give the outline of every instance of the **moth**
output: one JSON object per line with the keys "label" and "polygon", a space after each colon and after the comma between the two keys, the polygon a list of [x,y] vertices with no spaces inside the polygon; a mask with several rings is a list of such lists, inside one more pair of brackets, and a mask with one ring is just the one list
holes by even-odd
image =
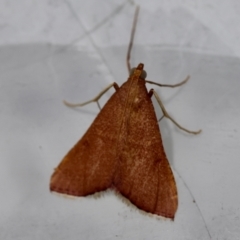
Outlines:
{"label": "moth", "polygon": [[56,169],[51,177],[50,186],[50,190],[60,193],[76,196],[86,196],[109,188],[113,189],[125,197],[136,206],[140,209],[150,213],[173,219],[175,215],[178,205],[178,198],[176,185],[173,174],[166,156],[162,142],[158,121],[151,99],[154,94],[162,110],[164,116],[168,118],[181,129],[190,133],[197,134],[201,131],[190,131],[180,126],[174,119],[170,117],[157,93],[152,88],[149,92],[146,87],[146,83],[153,84],[164,87],[177,87],[187,82],[188,78],[178,84],[172,85],[165,85],[146,80],[146,73],[144,70],[144,64],[140,63],[137,67],[131,70],[130,65],[130,54],[132,46],[139,8],[137,7],[134,19],[132,33],[127,56],[127,64],[130,75],[127,81],[120,87],[115,83],[111,84],[96,97],[89,101],[82,104],[72,104],[65,102],[70,107],[82,106],[92,102],[98,102],[99,99],[109,88],[114,87],[116,91],[107,102],[82,138],[76,144],[66,155]]}

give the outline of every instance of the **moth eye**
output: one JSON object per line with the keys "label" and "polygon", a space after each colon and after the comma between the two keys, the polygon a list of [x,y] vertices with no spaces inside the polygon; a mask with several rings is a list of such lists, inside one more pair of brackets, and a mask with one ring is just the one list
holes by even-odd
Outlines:
{"label": "moth eye", "polygon": [[145,70],[142,70],[141,76],[139,76],[143,79],[145,79],[147,76],[147,74]]}

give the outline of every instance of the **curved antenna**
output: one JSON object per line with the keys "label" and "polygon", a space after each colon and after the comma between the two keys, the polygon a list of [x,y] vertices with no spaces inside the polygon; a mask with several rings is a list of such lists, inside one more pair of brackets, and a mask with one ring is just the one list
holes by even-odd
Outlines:
{"label": "curved antenna", "polygon": [[131,52],[133,44],[134,37],[137,23],[138,16],[140,7],[138,6],[137,5],[135,12],[133,23],[132,27],[130,40],[127,53],[127,57],[126,62],[127,60],[127,66],[129,74],[130,74],[131,68],[130,62]]}

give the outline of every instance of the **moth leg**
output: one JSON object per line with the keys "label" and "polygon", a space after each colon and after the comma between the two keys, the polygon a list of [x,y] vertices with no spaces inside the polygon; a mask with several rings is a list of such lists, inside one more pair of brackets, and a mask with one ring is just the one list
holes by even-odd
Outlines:
{"label": "moth leg", "polygon": [[195,131],[191,131],[185,128],[184,128],[180,125],[169,115],[164,106],[160,98],[156,92],[155,93],[154,89],[151,89],[149,92],[149,94],[150,98],[153,94],[154,95],[156,99],[162,110],[163,114],[163,116],[164,116],[172,121],[177,127],[186,132],[193,134],[198,134],[202,131],[201,130]]}
{"label": "moth leg", "polygon": [[190,78],[189,74],[182,82],[172,85],[168,84],[162,84],[147,80],[144,81],[148,83],[150,84],[152,84],[162,87],[172,87],[170,88],[178,87],[186,83]]}
{"label": "moth leg", "polygon": [[100,110],[101,108],[98,101],[102,96],[104,94],[112,87],[114,87],[116,91],[120,88],[119,87],[118,84],[114,82],[114,83],[111,84],[101,91],[97,96],[90,100],[83,103],[79,103],[75,104],[67,102],[68,101],[63,100],[64,104],[68,106],[69,107],[81,107],[90,103],[95,102],[96,102]]}
{"label": "moth leg", "polygon": [[133,44],[134,37],[137,23],[138,16],[139,10],[139,8],[141,7],[137,6],[135,12],[132,28],[130,40],[127,53],[127,58],[126,60],[127,64],[127,68],[130,76],[131,69],[130,60],[131,56],[131,52]]}

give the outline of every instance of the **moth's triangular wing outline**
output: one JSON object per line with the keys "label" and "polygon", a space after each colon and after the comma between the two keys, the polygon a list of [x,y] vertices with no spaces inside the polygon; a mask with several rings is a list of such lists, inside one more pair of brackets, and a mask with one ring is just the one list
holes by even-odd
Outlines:
{"label": "moth's triangular wing outline", "polygon": [[99,113],[85,134],[67,154],[55,170],[51,178],[50,185],[50,190],[60,193],[76,196],[85,196],[111,187],[114,173],[115,173],[117,157],[117,144],[119,140],[119,132],[121,128],[122,119],[124,116],[124,109],[127,96],[128,86],[128,81],[111,96],[111,97]]}

